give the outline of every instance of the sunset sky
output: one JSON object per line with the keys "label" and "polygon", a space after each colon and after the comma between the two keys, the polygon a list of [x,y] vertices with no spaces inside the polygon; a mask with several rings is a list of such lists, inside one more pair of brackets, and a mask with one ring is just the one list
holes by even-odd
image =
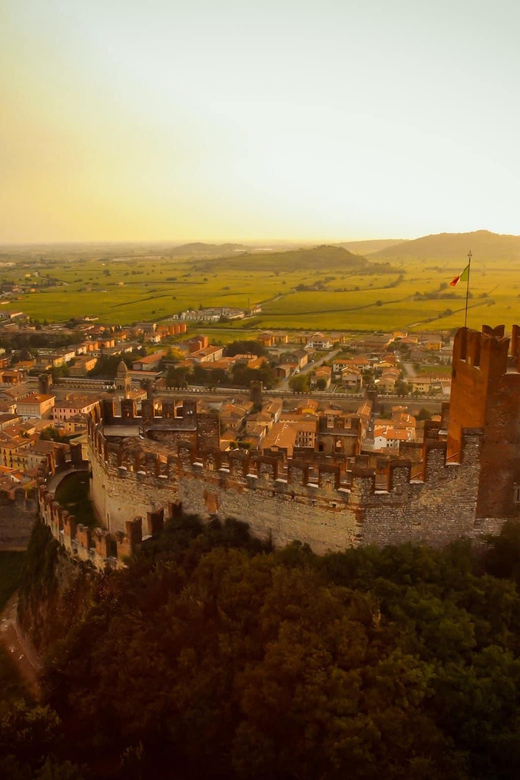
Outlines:
{"label": "sunset sky", "polygon": [[248,240],[276,238],[328,241],[384,237],[415,237],[429,233],[483,229],[520,235],[519,47],[520,7],[515,0],[436,0],[70,0],[2,0],[0,10],[0,242],[95,240]]}

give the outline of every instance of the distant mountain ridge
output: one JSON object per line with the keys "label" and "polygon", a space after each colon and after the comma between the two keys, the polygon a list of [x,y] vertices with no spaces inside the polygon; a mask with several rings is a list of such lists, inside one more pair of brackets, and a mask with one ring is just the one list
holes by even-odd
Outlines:
{"label": "distant mountain ridge", "polygon": [[408,239],[374,239],[372,240],[366,240],[346,242],[340,242],[335,245],[346,249],[351,252],[365,256],[399,244],[405,243]]}
{"label": "distant mountain ridge", "polygon": [[252,248],[241,244],[230,243],[218,244],[210,244],[202,242],[194,242],[175,247],[168,252],[169,256],[176,257],[203,256],[223,256],[233,252],[246,252]]}
{"label": "distant mountain ridge", "polygon": [[484,230],[465,233],[449,233],[433,234],[385,248],[371,255],[371,261],[387,261],[394,262],[410,260],[418,260],[438,262],[464,262],[470,249],[475,260],[487,262],[495,261],[510,262],[520,261],[520,236],[499,234]]}

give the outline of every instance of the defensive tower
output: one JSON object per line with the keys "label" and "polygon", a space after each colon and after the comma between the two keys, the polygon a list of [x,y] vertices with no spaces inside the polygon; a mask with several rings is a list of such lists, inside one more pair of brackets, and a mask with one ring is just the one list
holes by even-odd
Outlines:
{"label": "defensive tower", "polygon": [[480,428],[483,434],[481,445],[476,518],[497,517],[505,518],[520,516],[520,327],[513,325],[511,340],[504,336],[504,325],[494,328],[484,325],[481,332],[461,327],[455,336],[452,369],[452,381],[448,438],[448,462],[460,462],[462,428]]}

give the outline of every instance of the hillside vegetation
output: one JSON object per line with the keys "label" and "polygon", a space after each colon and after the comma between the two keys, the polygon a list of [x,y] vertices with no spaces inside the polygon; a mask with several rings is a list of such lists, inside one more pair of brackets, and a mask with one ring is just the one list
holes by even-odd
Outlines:
{"label": "hillside vegetation", "polygon": [[[47,700],[63,718],[74,720],[74,742],[68,746],[70,758],[117,766],[113,756],[120,756],[120,772],[104,776],[127,778],[219,778],[231,780],[381,780],[514,780],[520,755],[520,596],[518,590],[520,538],[519,526],[509,525],[481,561],[473,556],[470,545],[460,541],[444,551],[410,545],[381,549],[365,548],[319,557],[297,542],[277,552],[249,537],[245,525],[232,521],[201,526],[196,518],[184,517],[169,523],[162,536],[147,544],[125,572],[109,572],[90,581],[90,597],[82,609],[71,581],[46,615],[38,601],[38,572],[45,573],[45,593],[64,589],[59,567],[51,573],[46,545],[52,545],[47,529],[37,528],[23,590],[25,601],[45,621],[47,664],[44,678]],[[74,619],[62,606],[74,604]]]}
{"label": "hillside vegetation", "polygon": [[365,257],[354,254],[339,246],[324,245],[311,248],[305,248],[283,252],[262,252],[242,254],[234,256],[216,258],[195,268],[203,270],[212,270],[216,268],[227,269],[269,271],[280,271],[289,272],[297,270],[338,269],[365,269],[378,266],[367,261]]}

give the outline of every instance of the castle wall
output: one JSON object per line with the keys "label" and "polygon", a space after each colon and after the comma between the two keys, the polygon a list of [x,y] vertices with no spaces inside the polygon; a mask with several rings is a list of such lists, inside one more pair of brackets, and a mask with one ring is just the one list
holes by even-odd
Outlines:
{"label": "castle wall", "polygon": [[478,488],[480,433],[465,435],[462,444],[462,464],[445,464],[445,443],[430,445],[426,453],[423,480],[408,480],[402,477],[395,497],[377,494],[368,501],[363,537],[364,543],[381,545],[408,542],[425,542],[437,547],[462,536],[475,537],[484,532],[475,521],[475,516]]}
{"label": "castle wall", "polygon": [[93,480],[92,497],[101,518],[112,532],[124,530],[126,519],[137,514],[144,516],[170,504],[182,505],[184,512],[197,514],[203,519],[232,517],[249,523],[253,533],[262,538],[271,538],[275,545],[282,546],[295,539],[308,543],[315,552],[337,551],[362,544],[381,545],[411,541],[442,545],[461,536],[476,536],[500,526],[500,521],[475,522],[482,431],[464,430],[461,437],[460,463],[446,463],[446,443],[429,438],[424,447],[422,472],[419,479],[410,479],[412,462],[400,459],[388,460],[385,489],[375,489],[374,469],[357,466],[347,473],[342,466],[291,460],[286,465],[282,459],[253,457],[239,453],[197,453],[192,447],[181,445],[166,461],[156,452],[146,449],[157,444],[140,441],[138,445],[105,443],[101,434],[94,436],[91,457]]}
{"label": "castle wall", "polygon": [[28,496],[23,489],[19,488],[12,491],[0,491],[0,549],[4,550],[15,549],[23,549],[27,546],[39,505],[34,497],[34,491]]}

